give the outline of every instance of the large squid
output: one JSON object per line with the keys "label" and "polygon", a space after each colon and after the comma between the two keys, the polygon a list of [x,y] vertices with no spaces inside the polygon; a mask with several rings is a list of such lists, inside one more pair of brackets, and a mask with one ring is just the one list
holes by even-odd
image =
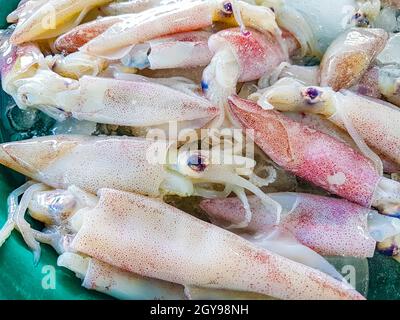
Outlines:
{"label": "large squid", "polygon": [[380,100],[364,97],[347,90],[336,92],[329,87],[307,86],[298,81],[288,78],[283,78],[271,87],[261,90],[249,98],[257,100],[260,105],[271,105],[278,110],[283,111],[292,111],[319,114],[325,117],[338,126],[346,130],[352,137],[363,153],[372,159],[382,172],[382,166],[379,158],[370,150],[368,146],[380,154],[391,160],[395,163],[400,164],[400,110],[394,106]]}
{"label": "large squid", "polygon": [[[393,236],[399,235],[400,229],[400,221],[396,218],[389,217],[378,214],[377,212],[342,199],[338,199],[308,194],[296,193],[277,193],[269,195],[281,204],[283,209],[281,223],[277,227],[284,232],[289,232],[302,244],[325,256],[347,256],[364,258],[373,256],[377,242],[385,242]],[[201,202],[201,207],[208,215],[212,221],[218,225],[226,227],[242,219],[245,212],[241,202],[236,198],[228,198],[224,199],[206,199]],[[260,204],[256,198],[250,197],[249,201],[253,214],[252,223],[245,229],[240,231],[256,238],[267,237],[273,233],[276,227],[274,213],[268,212]]]}
{"label": "large squid", "polygon": [[233,96],[229,98],[230,109],[237,124],[246,130],[254,130],[249,132],[253,137],[255,143],[281,167],[312,183],[346,199],[366,207],[372,206],[378,208],[381,213],[398,215],[400,201],[400,183],[381,176],[371,160],[346,144],[328,135],[292,120],[275,110],[264,110],[254,102]]}
{"label": "large squid", "polygon": [[212,125],[213,121],[219,115],[219,109],[208,101],[202,95],[195,84],[184,78],[160,79],[149,79],[132,75],[122,78],[96,77],[105,67],[106,61],[80,53],[72,54],[66,57],[55,56],[45,59],[38,48],[32,44],[26,44],[19,46],[9,46],[5,44],[4,53],[0,63],[3,89],[12,96],[20,108],[38,108],[58,120],[63,120],[68,117],[100,123],[131,126],[142,130],[144,134],[151,128],[164,128],[172,121],[177,123],[178,129],[198,129]]}

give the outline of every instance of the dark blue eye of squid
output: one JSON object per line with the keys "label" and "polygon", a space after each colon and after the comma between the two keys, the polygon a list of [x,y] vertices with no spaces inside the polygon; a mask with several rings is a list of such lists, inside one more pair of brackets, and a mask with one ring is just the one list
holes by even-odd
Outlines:
{"label": "dark blue eye of squid", "polygon": [[198,172],[204,172],[206,169],[208,165],[205,157],[202,156],[198,154],[194,154],[189,157],[187,161],[187,164],[193,171]]}
{"label": "dark blue eye of squid", "polygon": [[395,256],[399,253],[399,249],[397,245],[393,244],[388,247],[384,248],[380,248],[378,244],[378,250],[381,254],[388,256]]}
{"label": "dark blue eye of squid", "polygon": [[320,91],[317,89],[313,87],[309,87],[311,88],[307,88],[305,92],[306,97],[310,99],[310,102],[314,102],[319,96],[320,95]]}
{"label": "dark blue eye of squid", "polygon": [[233,13],[232,3],[231,2],[227,2],[223,4],[223,6],[224,12],[229,14]]}
{"label": "dark blue eye of squid", "polygon": [[361,27],[368,27],[370,23],[368,18],[363,14],[359,12],[358,12],[354,14],[353,18],[356,24],[356,26]]}
{"label": "dark blue eye of squid", "polygon": [[201,81],[201,87],[203,92],[207,91],[209,87],[207,83],[205,81]]}

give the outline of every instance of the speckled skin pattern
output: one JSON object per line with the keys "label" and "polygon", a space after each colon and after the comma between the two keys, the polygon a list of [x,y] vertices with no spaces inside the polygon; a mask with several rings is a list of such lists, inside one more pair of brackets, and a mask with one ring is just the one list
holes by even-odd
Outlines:
{"label": "speckled skin pattern", "polygon": [[348,200],[367,207],[371,205],[372,198],[380,177],[368,159],[345,144],[328,135],[291,120],[282,114],[274,110],[264,110],[255,103],[232,95],[229,99],[231,112],[242,128],[247,130],[254,129],[254,140],[257,145],[280,166],[296,175]]}
{"label": "speckled skin pattern", "polygon": [[208,43],[210,50],[214,53],[229,47],[236,58],[240,71],[239,82],[245,82],[255,80],[260,78],[264,75],[271,72],[282,62],[286,61],[288,57],[283,51],[276,37],[269,33],[262,33],[256,30],[249,28],[246,29],[246,33],[241,32],[240,28],[233,28],[221,31],[211,36]]}
{"label": "speckled skin pattern", "polygon": [[[361,96],[353,93],[343,89],[340,93],[336,93],[337,97],[336,101],[342,105],[335,108],[341,107],[343,111],[351,122],[353,126],[369,146],[395,163],[400,164],[400,113],[398,108],[393,105]],[[344,123],[339,112],[328,119],[344,129]]]}
{"label": "speckled skin pattern", "polygon": [[332,42],[323,57],[320,68],[320,85],[332,87],[335,91],[349,87],[357,83],[365,72],[369,67],[371,63],[384,48],[388,38],[387,32],[382,29],[354,28],[356,29],[350,29],[342,34]]}
{"label": "speckled skin pattern", "polygon": [[[370,210],[346,200],[301,193],[277,193],[268,195],[281,204],[284,210],[280,227],[291,232],[299,242],[322,255],[329,256],[345,256],[365,258],[374,256],[376,242],[369,233],[367,218]],[[245,216],[245,211],[239,199],[235,198],[228,198],[224,199],[208,199],[201,201],[200,207],[209,215],[212,220],[216,220],[233,223],[242,222]],[[253,215],[252,220],[246,230],[253,233],[268,233],[275,221],[274,212],[268,212],[259,199],[251,196],[249,200]]]}
{"label": "speckled skin pattern", "polygon": [[339,282],[319,271],[294,262],[253,245],[239,236],[193,217],[156,199],[103,188],[99,193],[100,200],[96,207],[85,212],[83,225],[70,245],[72,249],[125,270],[144,276],[160,279],[180,284],[255,292],[285,299],[364,299],[361,295],[344,283]]}
{"label": "speckled skin pattern", "polygon": [[120,17],[105,17],[78,26],[58,37],[54,44],[55,48],[61,52],[68,53],[72,53],[78,51],[81,46],[85,45],[89,41],[106,31],[110,27],[116,23],[122,20]]}
{"label": "speckled skin pattern", "polygon": [[65,189],[69,186],[74,185],[88,192],[95,193],[101,188],[110,187],[122,190],[137,192],[152,196],[158,196],[160,185],[164,179],[165,173],[163,165],[150,164],[147,160],[146,154],[154,144],[154,141],[129,137],[101,137],[70,135],[59,135],[48,137],[43,137],[25,141],[7,143],[0,145],[0,163],[37,181],[42,182],[54,188]]}
{"label": "speckled skin pattern", "polygon": [[202,128],[202,124],[207,123],[219,114],[219,109],[203,97],[191,95],[175,90],[163,85],[152,82],[119,80],[108,78],[104,78],[85,76],[79,80],[80,87],[79,96],[79,102],[69,110],[75,118],[82,120],[87,120],[102,123],[132,126],[137,127],[155,126],[167,123],[171,121],[191,121],[198,120],[200,125],[194,129]]}

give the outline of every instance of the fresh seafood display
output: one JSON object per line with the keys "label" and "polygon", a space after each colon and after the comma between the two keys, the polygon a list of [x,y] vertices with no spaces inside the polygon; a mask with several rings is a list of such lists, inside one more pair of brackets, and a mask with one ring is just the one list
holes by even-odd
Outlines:
{"label": "fresh seafood display", "polygon": [[0,251],[15,230],[19,232],[36,265],[43,259],[42,244],[49,245],[58,255],[57,266],[72,271],[86,289],[98,291],[118,299],[343,299],[364,300],[368,292],[359,285],[364,279],[349,279],[332,260],[369,259],[377,253],[400,262],[400,44],[397,1],[372,0],[303,1],[287,0],[90,0],[23,0],[7,18],[10,27],[0,31],[0,68],[2,90],[11,97],[1,121],[8,133],[0,143],[0,164],[22,175],[24,182],[8,195],[4,225],[0,229]]}

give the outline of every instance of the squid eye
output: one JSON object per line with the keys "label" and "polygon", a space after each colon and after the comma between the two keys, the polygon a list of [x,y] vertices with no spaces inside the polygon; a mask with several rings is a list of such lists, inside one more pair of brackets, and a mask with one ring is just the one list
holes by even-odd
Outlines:
{"label": "squid eye", "polygon": [[320,101],[321,91],[316,88],[312,87],[308,87],[302,94],[303,97],[308,103],[313,104],[314,104]]}
{"label": "squid eye", "polygon": [[222,12],[227,15],[231,15],[233,12],[232,3],[230,2],[226,2],[223,4],[223,8]]}
{"label": "squid eye", "polygon": [[187,160],[187,166],[191,169],[197,173],[199,173],[203,172],[207,169],[208,165],[208,158],[200,154],[193,154],[189,156]]}
{"label": "squid eye", "polygon": [[183,152],[178,156],[177,171],[186,176],[193,177],[201,177],[207,169],[209,165],[209,159],[208,155],[203,151],[191,151],[193,152],[186,151],[188,152]]}
{"label": "squid eye", "polygon": [[353,19],[354,20],[357,27],[368,27],[370,23],[369,20],[363,13],[358,12],[354,14]]}

